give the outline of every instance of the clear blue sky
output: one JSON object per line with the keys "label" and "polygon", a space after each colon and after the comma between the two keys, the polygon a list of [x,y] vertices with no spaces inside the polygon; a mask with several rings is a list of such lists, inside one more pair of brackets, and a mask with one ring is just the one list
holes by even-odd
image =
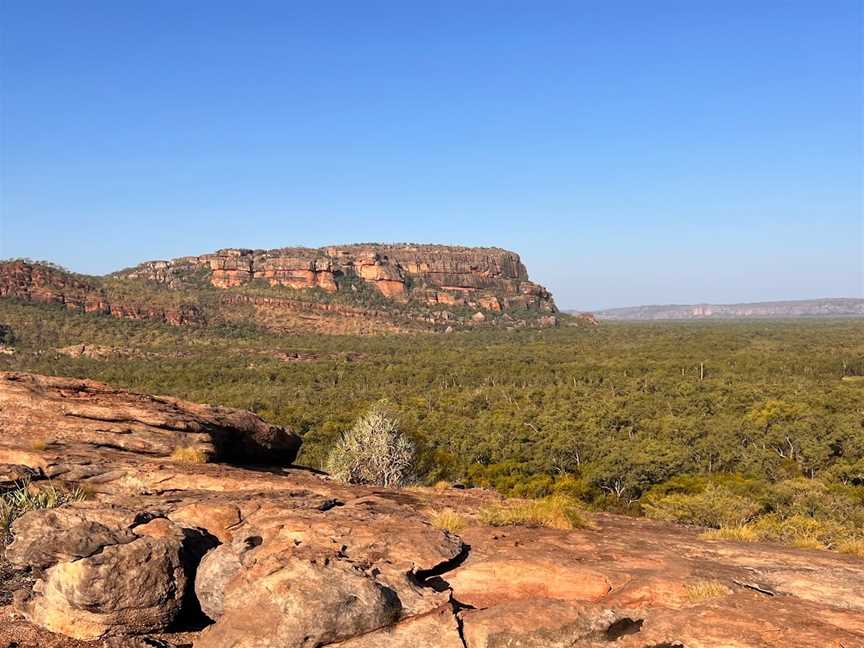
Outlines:
{"label": "clear blue sky", "polygon": [[0,255],[52,260],[79,272],[104,273],[148,259],[201,253],[228,246],[271,247],[365,241],[411,241],[503,246],[521,253],[534,279],[550,287],[562,307],[592,308],[650,303],[713,302],[863,295],[862,3],[858,1],[529,1],[377,2],[2,1],[2,177]]}

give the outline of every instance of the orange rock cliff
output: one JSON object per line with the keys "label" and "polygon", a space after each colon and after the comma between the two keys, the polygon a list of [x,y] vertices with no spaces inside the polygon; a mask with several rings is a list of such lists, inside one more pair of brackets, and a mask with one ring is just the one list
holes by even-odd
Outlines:
{"label": "orange rock cliff", "polygon": [[[35,302],[63,304],[71,310],[109,314],[121,318],[158,320],[174,325],[204,325],[211,316],[197,298],[201,290],[225,291],[217,301],[224,307],[248,302],[272,315],[257,318],[270,329],[279,314],[313,311],[331,318],[362,317],[392,322],[397,311],[401,320],[394,329],[503,325],[512,326],[548,326],[557,324],[557,310],[550,291],[529,280],[527,270],[517,253],[501,249],[409,244],[360,244],[319,248],[282,248],[269,250],[225,249],[209,254],[146,262],[104,277],[88,277],[71,273],[50,265],[22,261],[0,262],[0,296]],[[277,293],[281,287],[291,292]]]}

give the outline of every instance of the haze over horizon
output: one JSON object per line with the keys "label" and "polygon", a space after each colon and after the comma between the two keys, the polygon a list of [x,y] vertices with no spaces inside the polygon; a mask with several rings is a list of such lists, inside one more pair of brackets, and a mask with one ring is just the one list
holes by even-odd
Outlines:
{"label": "haze over horizon", "polygon": [[306,5],[155,2],[140,6],[96,1],[84,5],[7,2],[0,11],[2,38],[0,129],[0,257],[28,257],[56,262],[80,273],[103,274],[147,260],[205,253],[227,247],[271,248],[376,241],[498,246],[519,252],[533,280],[548,286],[561,309],[595,309],[653,304],[728,303],[864,296],[864,165],[862,3],[663,3],[442,3],[410,6],[400,3]]}

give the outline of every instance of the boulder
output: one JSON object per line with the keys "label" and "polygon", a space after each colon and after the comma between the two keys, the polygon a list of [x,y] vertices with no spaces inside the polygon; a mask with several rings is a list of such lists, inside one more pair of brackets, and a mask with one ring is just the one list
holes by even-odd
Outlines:
{"label": "boulder", "polygon": [[28,513],[13,524],[14,541],[6,555],[10,561],[19,565],[26,561],[41,573],[31,592],[22,591],[16,594],[15,606],[29,621],[49,630],[82,640],[93,640],[113,635],[133,635],[164,630],[178,617],[186,599],[203,546],[200,535],[189,532],[162,517],[126,528],[120,526],[110,527],[85,517],[89,514],[100,515],[93,509],[64,508],[56,511],[36,511]]}
{"label": "boulder", "polygon": [[13,541],[6,549],[5,557],[14,567],[44,570],[59,563],[77,561],[94,555],[102,551],[105,547],[133,542],[137,537],[129,528],[134,520],[134,514],[128,511],[100,510],[72,507],[59,508],[29,512],[18,518],[12,525]]}
{"label": "boulder", "polygon": [[[28,439],[33,446],[85,444],[95,449],[107,447],[148,456],[170,457],[177,448],[195,447],[211,459],[239,463],[267,462],[272,465],[288,465],[294,460],[301,444],[300,437],[285,428],[268,424],[251,412],[222,407],[197,404],[172,398],[149,396],[116,389],[94,381],[0,371],[0,429],[20,445]],[[0,450],[5,439],[0,438]]]}
{"label": "boulder", "polygon": [[466,645],[472,648],[498,648],[508,646],[523,648],[560,648],[604,646],[617,639],[625,633],[638,631],[642,624],[619,612],[597,606],[575,604],[561,600],[539,597],[526,600],[513,601],[485,609],[468,610],[463,613],[463,633]]}
{"label": "boulder", "polygon": [[345,559],[323,557],[314,553],[302,552],[285,561],[274,557],[253,564],[230,579],[224,594],[223,612],[218,622],[204,631],[198,643],[201,648],[298,648],[302,646],[317,646],[371,631],[394,622],[401,614],[401,604],[395,592],[364,571],[363,567]]}
{"label": "boulder", "polygon": [[[234,539],[206,554],[199,567],[195,590],[203,612],[217,622],[202,635],[203,646],[306,646],[296,638],[313,637],[308,645],[338,641],[392,624],[401,619],[427,614],[447,603],[448,593],[425,584],[426,573],[457,558],[463,550],[459,539],[416,520],[406,520],[392,501],[369,496],[344,505],[331,506],[326,501],[317,507],[299,507],[279,499],[265,502],[232,533]],[[302,608],[313,613],[297,614]]]}

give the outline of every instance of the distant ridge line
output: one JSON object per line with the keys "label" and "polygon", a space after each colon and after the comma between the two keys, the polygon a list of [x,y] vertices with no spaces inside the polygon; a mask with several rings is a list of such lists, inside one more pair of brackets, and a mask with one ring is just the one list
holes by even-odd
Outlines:
{"label": "distant ridge line", "polygon": [[598,319],[643,321],[664,320],[744,319],[830,317],[864,317],[864,298],[823,298],[819,299],[790,300],[726,304],[711,304],[707,303],[691,304],[647,305],[599,310],[593,313]]}

